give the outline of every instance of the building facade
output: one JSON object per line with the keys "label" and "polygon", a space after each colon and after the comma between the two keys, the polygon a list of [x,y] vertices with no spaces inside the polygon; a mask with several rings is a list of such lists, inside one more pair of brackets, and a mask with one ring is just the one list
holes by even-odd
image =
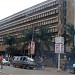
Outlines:
{"label": "building facade", "polygon": [[9,34],[11,34],[15,36],[17,38],[21,38],[22,36],[21,30],[22,31],[26,29],[32,28],[32,26],[33,24],[36,28],[38,25],[38,27],[42,25],[48,25],[50,29],[49,32],[53,32],[54,34],[53,39],[56,35],[57,37],[59,33],[60,36],[64,31],[64,25],[67,25],[65,24],[71,22],[75,19],[70,15],[74,15],[70,13],[72,12],[70,11],[71,9],[69,11],[69,8],[71,8],[70,6],[73,0],[48,0],[46,1],[45,1],[41,3],[36,5],[24,10],[12,15],[1,20],[0,21],[0,48],[1,52],[3,49],[4,51],[6,47],[7,46],[3,45],[3,37]]}

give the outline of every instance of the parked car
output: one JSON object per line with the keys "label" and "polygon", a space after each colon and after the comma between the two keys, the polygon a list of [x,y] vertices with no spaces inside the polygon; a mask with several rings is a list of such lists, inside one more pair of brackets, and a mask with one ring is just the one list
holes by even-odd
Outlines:
{"label": "parked car", "polygon": [[3,65],[7,65],[10,66],[10,62],[5,59],[2,60]]}
{"label": "parked car", "polygon": [[33,69],[35,67],[35,63],[33,59],[27,56],[14,56],[12,61],[12,65],[15,67],[20,67],[24,68]]}

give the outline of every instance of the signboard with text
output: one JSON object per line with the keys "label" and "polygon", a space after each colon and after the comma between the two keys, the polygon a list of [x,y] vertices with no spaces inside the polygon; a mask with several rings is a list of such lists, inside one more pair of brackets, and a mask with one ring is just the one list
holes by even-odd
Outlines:
{"label": "signboard with text", "polygon": [[55,53],[64,53],[64,44],[55,44]]}
{"label": "signboard with text", "polygon": [[31,52],[30,50],[31,54],[34,54],[35,50],[35,42],[33,41],[31,41]]}
{"label": "signboard with text", "polygon": [[64,37],[58,36],[59,37],[55,37],[55,53],[64,53]]}
{"label": "signboard with text", "polygon": [[58,43],[61,44],[59,43],[64,44],[64,37],[58,36],[60,37],[55,37],[55,43]]}

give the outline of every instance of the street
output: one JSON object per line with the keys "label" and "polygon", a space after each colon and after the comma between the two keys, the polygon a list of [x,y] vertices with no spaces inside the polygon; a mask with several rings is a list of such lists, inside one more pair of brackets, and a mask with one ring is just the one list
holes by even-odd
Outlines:
{"label": "street", "polygon": [[0,73],[2,72],[4,74],[0,74],[0,75],[73,75],[73,74],[66,72],[61,71],[61,72],[52,71],[40,70],[30,70],[18,68],[15,68],[11,66],[4,66],[3,69],[0,69]]}

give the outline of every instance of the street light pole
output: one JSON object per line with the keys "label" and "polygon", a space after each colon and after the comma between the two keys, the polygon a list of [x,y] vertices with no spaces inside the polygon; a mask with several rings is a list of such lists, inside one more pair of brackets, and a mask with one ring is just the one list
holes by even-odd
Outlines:
{"label": "street light pole", "polygon": [[[61,0],[59,0],[59,13],[58,17],[59,17],[58,30],[58,36],[60,36],[61,32],[61,11],[60,13],[61,9],[60,11],[61,7]],[[58,53],[58,71],[60,71],[60,53]]]}
{"label": "street light pole", "polygon": [[32,42],[34,39],[34,25],[32,25]]}

